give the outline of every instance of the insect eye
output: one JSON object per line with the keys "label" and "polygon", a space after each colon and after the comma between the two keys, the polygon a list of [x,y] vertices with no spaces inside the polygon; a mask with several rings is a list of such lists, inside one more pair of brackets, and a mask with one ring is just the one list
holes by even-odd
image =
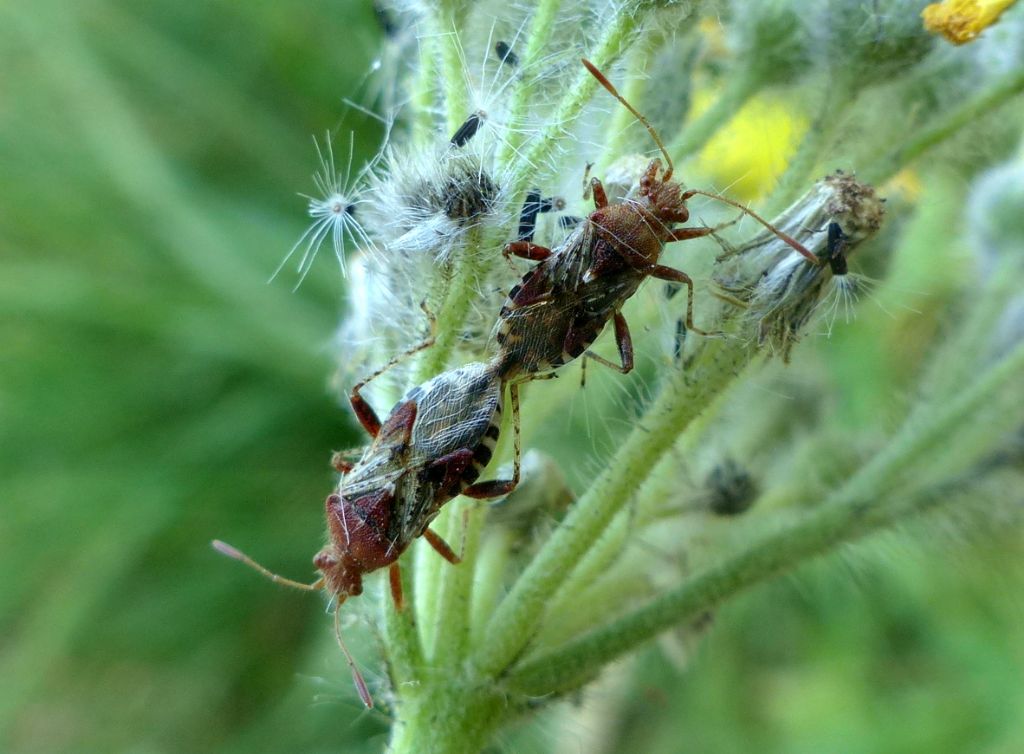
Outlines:
{"label": "insect eye", "polygon": [[337,558],[332,554],[326,550],[322,550],[314,557],[313,562],[314,566],[319,570],[328,570],[336,566],[338,562]]}

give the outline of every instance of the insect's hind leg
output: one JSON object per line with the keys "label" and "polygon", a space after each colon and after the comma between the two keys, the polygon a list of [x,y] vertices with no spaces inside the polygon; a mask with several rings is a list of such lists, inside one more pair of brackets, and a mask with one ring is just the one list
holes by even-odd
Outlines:
{"label": "insect's hind leg", "polygon": [[360,423],[372,437],[376,437],[380,430],[381,422],[375,411],[361,395],[361,390],[372,381],[379,377],[398,364],[433,345],[436,338],[436,317],[427,307],[425,303],[420,304],[428,320],[430,333],[428,337],[394,357],[381,367],[365,378],[356,383],[350,392],[349,399],[354,412]]}
{"label": "insect's hind leg", "polygon": [[463,490],[461,494],[476,499],[484,499],[506,495],[512,492],[519,485],[521,469],[521,434],[520,407],[518,385],[510,384],[509,390],[512,413],[514,448],[513,471],[512,479],[506,480],[490,480],[474,484]]}
{"label": "insect's hind leg", "polygon": [[581,387],[585,387],[586,369],[587,358],[593,360],[624,375],[630,373],[634,367],[634,353],[628,324],[621,312],[617,311],[614,315],[615,337],[621,363],[617,364],[589,350],[584,353],[581,365]]}
{"label": "insect's hind leg", "polygon": [[720,331],[706,331],[694,326],[693,319],[694,285],[692,280],[687,274],[673,268],[660,265],[653,265],[649,270],[650,275],[659,279],[683,284],[687,286],[687,305],[685,322],[687,329],[704,336],[719,336],[724,334]]}
{"label": "insect's hind leg", "polygon": [[454,565],[461,563],[461,559],[452,549],[442,537],[429,528],[424,530],[423,535],[429,545],[446,560]]}

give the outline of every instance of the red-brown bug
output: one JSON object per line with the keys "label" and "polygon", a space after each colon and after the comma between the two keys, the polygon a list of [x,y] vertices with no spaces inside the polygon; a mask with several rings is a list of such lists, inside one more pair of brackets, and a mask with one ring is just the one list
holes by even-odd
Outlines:
{"label": "red-brown bug", "polygon": [[[658,134],[592,63],[582,60],[588,71],[646,127],[669,164],[659,178],[661,162],[653,159],[640,180],[638,197],[610,205],[600,179],[591,178],[595,209],[562,245],[553,250],[522,239],[508,244],[504,252],[538,262],[510,292],[500,314],[495,336],[499,346],[498,372],[506,382],[534,379],[582,355],[626,374],[633,369],[633,350],[628,326],[621,312],[622,306],[648,276],[688,286],[686,328],[707,335],[693,324],[693,281],[681,271],[657,263],[667,243],[701,237],[713,233],[713,228],[675,228],[690,217],[685,201],[696,195],[708,196],[738,207],[774,232],[815,265],[821,264],[814,254],[746,208],[724,197],[694,189],[685,190],[672,179],[674,165]],[[620,364],[615,364],[588,350],[609,319],[613,319]]]}
{"label": "red-brown bug", "polygon": [[335,624],[338,641],[349,663],[360,696],[367,708],[372,706],[371,696],[338,632],[338,609],[347,598],[363,593],[363,575],[388,566],[392,593],[397,609],[404,607],[398,559],[416,537],[421,536],[447,561],[457,565],[459,557],[429,526],[444,504],[459,494],[480,498],[501,496],[514,489],[519,480],[518,394],[514,387],[510,392],[516,436],[513,479],[475,482],[491,457],[499,435],[504,385],[491,364],[474,363],[446,372],[408,391],[382,422],[359,392],[369,379],[355,385],[349,397],[355,414],[373,440],[354,465],[335,455],[334,463],[342,475],[337,491],[326,498],[325,505],[329,541],[312,560],[321,575],[314,583],[305,584],[277,576],[234,548],[215,540],[216,550],[249,565],[276,582],[306,590],[324,589],[335,601]]}

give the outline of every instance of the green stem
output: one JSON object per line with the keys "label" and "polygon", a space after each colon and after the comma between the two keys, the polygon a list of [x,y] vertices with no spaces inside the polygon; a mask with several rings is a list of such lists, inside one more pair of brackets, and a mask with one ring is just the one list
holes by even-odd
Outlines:
{"label": "green stem", "polygon": [[470,629],[471,643],[475,646],[481,642],[488,621],[498,602],[510,556],[510,544],[508,531],[503,527],[489,527],[487,534],[483,541],[477,563],[475,582],[472,598]]}
{"label": "green stem", "polygon": [[989,87],[979,95],[950,110],[932,124],[921,128],[915,132],[911,139],[885,157],[868,166],[861,174],[865,181],[872,184],[880,184],[933,147],[954,135],[967,125],[973,123],[999,106],[1015,95],[1024,91],[1024,70],[1018,69]]}
{"label": "green stem", "polygon": [[440,55],[441,76],[444,86],[445,107],[448,136],[453,134],[469,115],[469,106],[468,83],[464,75],[464,63],[459,34],[459,29],[465,13],[461,3],[453,0],[445,0],[437,3],[437,11],[434,17],[434,24]]}
{"label": "green stem", "polygon": [[753,95],[759,91],[762,85],[761,79],[751,71],[751,67],[747,66],[741,71],[735,71],[734,75],[727,77],[725,85],[718,97],[708,109],[699,116],[687,123],[668,148],[674,159],[682,160],[700,150],[718,130],[731,120]]}
{"label": "green stem", "polygon": [[449,677],[433,679],[406,696],[398,710],[398,716],[392,727],[392,736],[387,751],[391,754],[477,754],[487,745],[494,733],[505,720],[504,700],[491,689],[468,685],[454,675]]}
{"label": "green stem", "polygon": [[[437,625],[433,639],[432,664],[436,667],[456,667],[459,658],[468,655],[470,609],[476,562],[480,547],[480,536],[487,511],[480,504],[468,501],[461,505],[451,506],[451,519],[459,522],[465,512],[464,550],[462,542],[449,540],[449,545],[458,552],[462,550],[462,562],[454,566],[445,562],[446,571],[442,573],[441,592],[434,615]],[[449,527],[457,531],[460,527]]]}
{"label": "green stem", "polygon": [[706,341],[701,361],[690,371],[678,371],[666,384],[653,404],[604,471],[581,498],[518,580],[491,620],[487,639],[474,658],[475,665],[484,673],[499,673],[520,653],[537,629],[552,596],[588,550],[597,541],[613,516],[627,502],[641,482],[689,422],[696,417],[716,394],[732,381],[749,359],[752,352],[738,339]]}
{"label": "green stem", "polygon": [[770,202],[766,210],[769,216],[776,214],[787,206],[806,189],[806,183],[825,151],[829,147],[845,113],[853,103],[855,89],[848,83],[839,78],[826,91],[817,116],[805,134],[796,152],[772,193]]}
{"label": "green stem", "polygon": [[478,282],[482,277],[485,264],[481,250],[482,231],[478,226],[466,231],[454,273],[436,320],[436,339],[434,345],[423,352],[415,370],[412,384],[419,384],[440,373],[448,366],[455,348],[462,339],[466,320],[478,296]]}
{"label": "green stem", "polygon": [[419,40],[419,56],[414,86],[410,94],[411,110],[413,114],[412,133],[413,143],[420,149],[427,149],[431,148],[434,131],[433,113],[436,100],[436,83],[438,76],[435,66],[437,52],[433,37],[427,36]]}
{"label": "green stem", "polygon": [[[563,138],[566,127],[576,119],[594,94],[599,85],[597,81],[581,64],[574,81],[554,112],[540,135],[532,141],[510,167],[507,184],[513,204],[521,200],[529,182],[537,180],[541,166],[547,165],[559,141]],[[608,69],[611,65],[629,45],[645,14],[646,4],[635,3],[627,7],[621,8],[606,28],[603,36],[589,56],[589,60],[601,71]]]}
{"label": "green stem", "polygon": [[[909,515],[943,503],[949,496],[936,494],[934,489],[916,494],[895,505],[882,503],[901,471],[955,435],[956,429],[1004,390],[1024,377],[1024,344],[967,389],[957,399],[939,407],[926,423],[905,425],[903,431],[888,446],[816,510],[795,523],[765,537],[741,553],[699,575],[641,608],[561,648],[530,659],[509,676],[509,686],[524,694],[546,694],[569,690],[596,673],[600,667],[668,628],[694,618],[747,587],[795,567],[801,561],[890,524]],[[1009,426],[1020,422],[1020,406],[1004,419]]]}
{"label": "green stem", "polygon": [[[638,151],[631,143],[631,126],[638,125],[635,116],[623,107],[615,107],[611,124],[607,128],[608,137],[596,164],[603,170],[618,157]],[[627,52],[628,57],[625,66],[627,70],[641,72],[648,70],[654,53],[664,41],[663,35],[652,33]],[[634,75],[628,81],[621,91],[625,99],[635,105],[640,102],[650,82],[644,75]],[[648,135],[643,131],[646,144],[652,146]]]}
{"label": "green stem", "polygon": [[384,615],[384,629],[392,688],[400,691],[417,680],[419,670],[423,664],[423,656],[422,649],[414,621],[415,609],[415,597],[412,577],[411,558],[406,558],[403,563],[402,572],[402,585],[405,608],[402,612],[398,612],[389,596],[385,598],[383,607]]}
{"label": "green stem", "polygon": [[503,171],[516,156],[526,135],[519,127],[526,121],[526,114],[534,100],[537,87],[544,78],[532,69],[542,61],[555,25],[555,17],[560,9],[563,0],[541,0],[537,5],[526,36],[526,47],[520,58],[520,67],[523,72],[512,93],[508,121],[512,126],[505,141],[498,151],[496,162],[499,172]]}

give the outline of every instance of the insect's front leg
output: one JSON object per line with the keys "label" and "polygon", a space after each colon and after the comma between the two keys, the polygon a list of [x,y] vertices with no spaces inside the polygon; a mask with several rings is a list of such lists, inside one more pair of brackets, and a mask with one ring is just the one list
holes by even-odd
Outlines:
{"label": "insect's front leg", "polygon": [[347,458],[362,452],[363,448],[354,448],[345,450],[333,452],[331,458],[331,464],[334,469],[340,473],[347,474],[354,467],[354,463]]}
{"label": "insect's front leg", "polygon": [[507,244],[503,250],[503,255],[507,258],[511,255],[533,261],[544,261],[550,256],[552,252],[549,248],[527,241],[515,241]]}
{"label": "insect's front leg", "polygon": [[404,598],[401,581],[401,573],[398,561],[394,561],[389,568],[389,579],[390,587],[396,611],[401,613],[404,609]]}
{"label": "insect's front leg", "polygon": [[435,341],[436,318],[423,302],[421,306],[428,319],[430,327],[430,335],[426,338],[393,358],[370,375],[354,385],[350,393],[349,400],[357,419],[371,436],[376,438],[381,428],[381,422],[375,411],[361,395],[361,390],[372,381],[403,361],[433,345]]}
{"label": "insect's front leg", "polygon": [[473,484],[462,491],[463,495],[477,499],[484,499],[506,495],[510,493],[518,486],[521,470],[521,443],[520,410],[518,385],[514,384],[509,386],[510,401],[512,408],[513,434],[514,446],[513,475],[511,480],[490,480]]}
{"label": "insect's front leg", "polygon": [[649,275],[659,279],[683,284],[687,286],[687,304],[685,324],[688,329],[701,335],[708,336],[722,335],[722,331],[705,331],[695,326],[692,317],[693,313],[694,285],[692,279],[686,274],[676,269],[660,265],[652,265],[648,270]]}
{"label": "insect's front leg", "polygon": [[602,183],[598,178],[595,177],[591,179],[591,188],[593,195],[595,207],[597,209],[603,209],[609,205],[607,195]]}
{"label": "insect's front leg", "polygon": [[462,448],[453,452],[440,457],[429,464],[428,471],[444,473],[438,483],[442,490],[451,490],[456,486],[473,460],[473,450],[466,448]]}
{"label": "insect's front leg", "polygon": [[694,227],[692,228],[679,228],[673,231],[666,242],[671,242],[687,240],[707,236],[717,231],[719,227]]}

